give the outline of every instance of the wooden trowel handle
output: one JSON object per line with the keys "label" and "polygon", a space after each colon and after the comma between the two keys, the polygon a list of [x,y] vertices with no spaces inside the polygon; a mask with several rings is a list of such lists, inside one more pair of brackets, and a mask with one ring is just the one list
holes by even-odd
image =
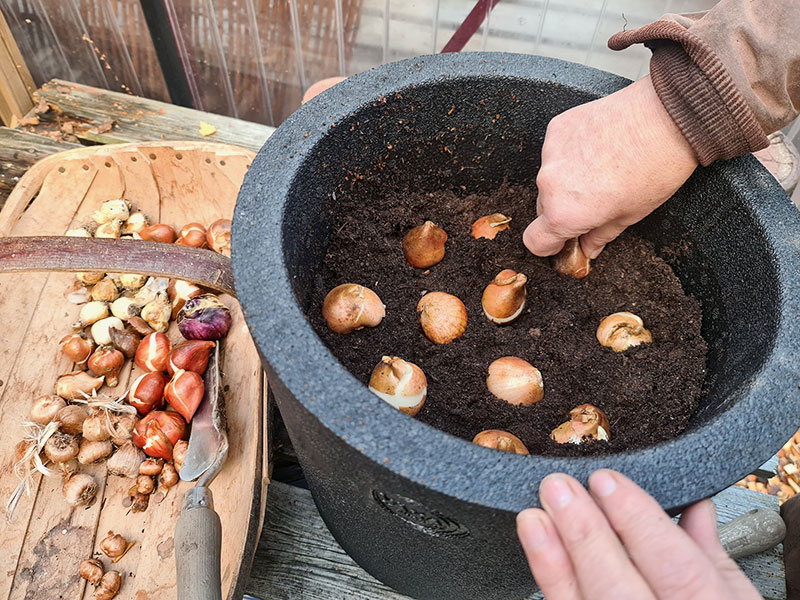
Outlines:
{"label": "wooden trowel handle", "polygon": [[786,526],[778,511],[761,508],[752,510],[719,527],[719,536],[723,547],[731,558],[737,559],[770,549],[782,541],[786,534]]}
{"label": "wooden trowel handle", "polygon": [[183,503],[183,508],[176,525],[174,542],[176,560],[178,600],[221,600],[220,554],[221,550],[221,521],[214,509],[212,495],[208,488],[196,487],[187,491]]}
{"label": "wooden trowel handle", "polygon": [[177,245],[138,240],[85,238],[50,236],[0,238],[0,273],[27,271],[108,272],[136,273],[174,278],[192,282],[217,292],[235,295],[231,262],[227,257],[209,250]]}

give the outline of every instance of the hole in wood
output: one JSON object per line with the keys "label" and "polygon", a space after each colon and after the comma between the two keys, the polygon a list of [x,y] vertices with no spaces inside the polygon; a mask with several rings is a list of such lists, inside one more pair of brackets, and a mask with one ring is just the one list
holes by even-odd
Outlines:
{"label": "hole in wood", "polygon": [[181,153],[177,153],[176,155],[176,159],[178,160],[182,160],[182,158],[183,158]]}
{"label": "hole in wood", "polygon": [[58,168],[58,172],[61,173],[63,173],[67,170],[62,166]]}
{"label": "hole in wood", "polygon": [[137,160],[138,159],[134,156],[131,156],[131,160],[132,162],[136,162]]}
{"label": "hole in wood", "polygon": [[210,158],[205,158],[205,162],[208,164],[212,164],[210,163],[212,162]]}
{"label": "hole in wood", "polygon": [[220,160],[220,164],[221,166],[225,166],[226,165],[226,161],[224,160]]}
{"label": "hole in wood", "polygon": [[156,159],[156,155],[154,153],[150,153],[149,156],[149,157],[151,160],[155,160]]}
{"label": "hole in wood", "polygon": [[85,170],[89,170],[89,168],[90,168],[88,164],[84,164],[83,166],[82,164],[82,169]]}
{"label": "hole in wood", "polygon": [[104,166],[108,168],[111,167],[111,163],[107,161],[104,164]]}

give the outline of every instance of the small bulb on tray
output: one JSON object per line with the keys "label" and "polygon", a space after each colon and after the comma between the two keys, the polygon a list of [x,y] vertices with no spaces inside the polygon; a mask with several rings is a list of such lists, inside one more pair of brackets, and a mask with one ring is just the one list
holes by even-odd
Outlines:
{"label": "small bulb on tray", "polygon": [[494,213],[480,218],[475,221],[472,226],[472,234],[475,239],[485,238],[493,241],[500,231],[510,230],[509,224],[512,219],[500,213]]}
{"label": "small bulb on tray", "polygon": [[427,380],[423,371],[416,365],[397,357],[384,356],[375,368],[369,382],[369,389],[376,395],[396,408],[412,417],[419,413],[425,402],[427,394]]}
{"label": "small bulb on tray", "polygon": [[591,404],[583,404],[570,411],[570,420],[560,425],[551,432],[550,437],[559,444],[571,443],[576,444],[581,444],[587,441],[596,440],[608,441],[610,433],[609,422],[604,412]]}
{"label": "small bulb on tray", "polygon": [[348,283],[340,285],[334,288],[327,294],[322,307],[322,313],[330,330],[335,333],[346,334],[367,327],[375,327],[380,324],[385,315],[385,307],[378,295],[367,287],[357,284]]}
{"label": "small bulb on tray", "polygon": [[208,228],[206,236],[206,240],[209,247],[216,252],[228,257],[231,257],[231,230],[232,222],[228,219],[219,219],[211,224]]}
{"label": "small bulb on tray", "polygon": [[489,375],[486,380],[487,387],[494,396],[513,405],[531,405],[543,399],[544,393],[543,383],[540,371],[526,361],[520,358],[508,356],[500,358],[491,363],[488,370]]}
{"label": "small bulb on tray", "polygon": [[622,352],[632,347],[645,343],[649,343],[653,341],[651,332],[644,328],[643,320],[638,316],[629,312],[619,312],[608,316],[603,319],[597,329],[596,336],[601,345],[609,347],[615,352]]}
{"label": "small bulb on tray", "polygon": [[142,229],[138,232],[143,240],[164,243],[173,243],[176,239],[177,236],[175,230],[170,225],[164,224],[155,224]]}
{"label": "small bulb on tray", "polygon": [[140,212],[133,212],[127,219],[123,225],[122,230],[122,234],[131,235],[135,233],[139,233],[150,224],[146,216]]}
{"label": "small bulb on tray", "polygon": [[445,257],[445,244],[448,238],[447,233],[430,221],[426,221],[423,225],[416,227],[409,231],[403,239],[402,245],[404,254],[407,261],[412,267],[425,269],[437,264]]}
{"label": "small bulb on tray", "polygon": [[489,448],[517,454],[528,455],[529,452],[521,440],[512,434],[501,430],[486,430],[477,434],[472,441],[475,444]]}
{"label": "small bulb on tray", "polygon": [[125,361],[125,356],[118,350],[106,347],[100,347],[90,357],[87,364],[90,371],[97,376],[105,376],[105,383],[110,387],[115,387],[118,383],[118,378]]}
{"label": "small bulb on tray", "polygon": [[135,357],[135,364],[142,369],[148,371],[166,371],[170,353],[172,349],[172,345],[167,336],[161,332],[157,332],[148,335],[142,339],[137,349]]}
{"label": "small bulb on tray", "polygon": [[77,332],[68,335],[61,339],[59,343],[62,353],[66,355],[69,359],[78,364],[79,368],[85,368],[85,365],[94,350],[94,341]]}
{"label": "small bulb on tray", "polygon": [[201,248],[207,245],[206,234],[207,234],[206,229],[201,223],[189,223],[181,229],[175,242],[177,244],[192,247]]}
{"label": "small bulb on tray", "polygon": [[107,317],[92,324],[90,331],[94,342],[99,346],[104,346],[111,345],[112,342],[110,333],[110,329],[115,328],[123,331],[125,327],[123,322],[116,317]]}
{"label": "small bulb on tray", "polygon": [[92,216],[93,220],[99,225],[115,220],[126,221],[130,215],[130,205],[126,200],[119,200],[112,200],[104,202],[100,207]]}
{"label": "small bulb on tray", "polygon": [[522,312],[526,303],[526,287],[527,277],[510,269],[505,269],[499,273],[485,289],[482,298],[482,305],[484,312],[489,320],[497,324],[506,324],[515,320]]}
{"label": "small bulb on tray", "polygon": [[437,344],[447,344],[462,336],[466,329],[468,321],[467,311],[462,301],[455,296],[441,292],[430,292],[422,297],[417,306],[418,319],[425,335],[431,341]]}

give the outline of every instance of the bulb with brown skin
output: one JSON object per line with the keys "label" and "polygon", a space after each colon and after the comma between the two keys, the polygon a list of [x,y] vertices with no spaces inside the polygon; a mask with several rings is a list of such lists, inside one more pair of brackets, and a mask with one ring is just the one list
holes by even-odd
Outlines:
{"label": "bulb with brown skin", "polygon": [[211,351],[215,348],[216,343],[212,341],[196,340],[189,340],[175,346],[169,354],[168,371],[171,376],[179,370],[191,371],[203,375],[207,367]]}
{"label": "bulb with brown skin", "polygon": [[59,343],[60,349],[70,360],[79,365],[85,365],[94,350],[94,341],[77,332],[68,335],[62,338]]}
{"label": "bulb with brown skin", "polygon": [[209,247],[216,252],[231,257],[231,228],[232,222],[228,219],[219,219],[211,224],[208,228],[206,238]]}
{"label": "bulb with brown skin", "polygon": [[475,239],[479,239],[484,238],[492,240],[501,232],[510,229],[509,223],[513,220],[499,212],[479,218],[472,224],[472,234]]}
{"label": "bulb with brown skin", "polygon": [[122,580],[122,576],[118,571],[112,570],[104,574],[97,588],[96,588],[94,596],[95,600],[112,600],[117,594],[121,586]]}
{"label": "bulb with brown skin", "polygon": [[445,257],[445,246],[448,236],[446,232],[430,221],[426,221],[423,225],[416,227],[409,231],[403,239],[402,245],[404,254],[407,261],[412,267],[426,269],[440,262]]}
{"label": "bulb with brown skin", "polygon": [[206,229],[201,223],[189,223],[181,229],[175,243],[179,245],[200,248],[205,247],[207,243],[206,236]]}
{"label": "bulb with brown skin", "polygon": [[43,395],[34,400],[30,412],[29,419],[33,422],[45,425],[52,421],[61,409],[66,406],[66,402],[61,397],[54,395]]}
{"label": "bulb with brown skin", "polygon": [[83,371],[77,371],[60,376],[56,383],[55,389],[55,393],[66,400],[71,400],[84,399],[98,390],[103,385],[104,377],[93,377],[89,374]]}
{"label": "bulb with brown skin", "polygon": [[541,400],[544,396],[544,388],[540,371],[523,359],[508,356],[497,359],[490,364],[486,381],[489,391],[496,397],[513,405],[524,406],[533,404]]}
{"label": "bulb with brown skin", "polygon": [[416,365],[397,357],[384,356],[373,371],[369,383],[369,390],[391,405],[412,417],[419,413],[425,402],[427,395],[427,380],[423,371]]}
{"label": "bulb with brown skin", "polygon": [[80,577],[84,579],[93,585],[97,585],[102,579],[104,572],[103,565],[101,561],[95,558],[89,558],[91,559],[86,559],[81,562],[79,571]]}
{"label": "bulb with brown skin", "polygon": [[111,328],[109,330],[112,345],[115,349],[120,351],[125,358],[133,358],[141,340],[141,336],[131,327],[127,327],[126,329],[122,330]]}
{"label": "bulb with brown skin", "polygon": [[385,315],[385,307],[378,295],[367,287],[361,285],[348,283],[337,286],[327,294],[322,307],[322,313],[330,330],[340,334],[347,334],[365,327],[375,327],[380,324]]}
{"label": "bulb with brown skin", "polygon": [[54,463],[62,463],[70,461],[78,455],[79,451],[79,445],[77,439],[71,435],[59,432],[55,432],[47,441],[44,446],[44,452],[48,459]]}
{"label": "bulb with brown skin", "polygon": [[175,467],[172,463],[165,463],[161,472],[158,477],[159,489],[165,489],[173,486],[177,484],[179,480],[179,476]]}
{"label": "bulb with brown skin", "polygon": [[123,414],[112,417],[112,427],[113,425],[111,441],[117,446],[121,446],[131,440],[133,432],[138,422],[138,417],[134,414]]}
{"label": "bulb with brown skin", "polygon": [[462,336],[466,329],[468,321],[467,311],[462,301],[455,296],[441,292],[430,292],[421,298],[417,306],[418,320],[426,336],[431,341],[437,344],[447,344]]}
{"label": "bulb with brown skin", "polygon": [[95,479],[90,474],[77,472],[72,474],[65,478],[62,488],[62,494],[66,502],[71,506],[82,506],[87,505],[95,499],[98,487]]}
{"label": "bulb with brown skin", "polygon": [[118,350],[106,347],[102,347],[97,349],[91,356],[88,361],[88,366],[90,371],[97,376],[104,376],[106,384],[110,387],[116,387],[118,383],[119,374],[125,362],[125,356]]}
{"label": "bulb with brown skin", "polygon": [[615,352],[621,352],[638,345],[652,342],[652,335],[650,331],[644,328],[644,324],[641,318],[631,312],[619,312],[608,316],[603,319],[597,329],[596,336],[601,345],[609,347]]}
{"label": "bulb with brown skin", "polygon": [[528,455],[529,452],[521,440],[512,434],[505,431],[497,430],[484,430],[477,434],[472,441],[475,444],[492,449],[524,455]]}
{"label": "bulb with brown skin", "polygon": [[136,480],[137,492],[143,494],[149,494],[153,492],[155,488],[155,484],[153,478],[147,475],[140,474]]}
{"label": "bulb with brown skin", "polygon": [[133,316],[128,319],[128,325],[141,336],[146,336],[155,332],[142,318],[138,316]]}
{"label": "bulb with brown skin", "polygon": [[112,278],[107,276],[92,287],[91,294],[92,299],[96,301],[107,302],[113,302],[119,295],[119,291]]}
{"label": "bulb with brown skin", "polygon": [[550,437],[559,444],[569,443],[578,444],[593,440],[609,440],[610,431],[608,418],[602,410],[590,404],[582,404],[570,411],[570,420],[560,425],[551,432]]}
{"label": "bulb with brown skin", "polygon": [[183,464],[188,448],[188,442],[185,440],[178,440],[175,444],[173,448],[172,459],[173,457],[173,463],[177,471],[179,472]]}
{"label": "bulb with brown skin", "polygon": [[139,473],[139,468],[145,456],[141,449],[136,446],[130,441],[122,444],[107,462],[107,468],[109,473],[135,479]]}
{"label": "bulb with brown skin", "polygon": [[111,455],[113,451],[113,446],[110,440],[98,441],[90,441],[85,439],[80,442],[80,448],[77,457],[78,462],[84,465],[92,463],[107,457]]}
{"label": "bulb with brown skin", "polygon": [[162,472],[164,464],[165,464],[163,459],[148,457],[139,466],[139,474],[152,477],[156,476]]}
{"label": "bulb with brown skin", "polygon": [[166,371],[169,359],[169,355],[172,349],[172,345],[167,336],[162,332],[155,332],[143,338],[138,346],[135,358],[135,364],[142,369],[146,371]]}
{"label": "bulb with brown skin", "polygon": [[119,534],[115,534],[114,531],[109,531],[106,537],[100,542],[100,550],[107,556],[112,559],[121,557],[126,553],[129,548],[128,541],[125,537]]}
{"label": "bulb with brown skin", "polygon": [[95,284],[102,280],[105,274],[101,272],[80,272],[76,274],[76,280],[81,283],[87,286],[90,286]]}
{"label": "bulb with brown skin", "polygon": [[582,278],[587,276],[591,270],[591,261],[583,252],[578,238],[572,238],[565,243],[561,251],[550,259],[553,267],[559,274],[566,275],[576,278]]}
{"label": "bulb with brown skin", "polygon": [[135,212],[130,214],[124,223],[122,229],[123,234],[129,235],[140,232],[150,224],[146,216],[140,212]]}
{"label": "bulb with brown skin", "polygon": [[499,273],[485,289],[482,298],[482,306],[485,314],[489,320],[497,324],[508,324],[520,316],[526,304],[526,287],[527,277],[510,269],[505,269]]}
{"label": "bulb with brown skin", "polygon": [[142,229],[138,232],[143,240],[164,243],[173,243],[177,237],[174,229],[170,225],[164,224],[155,224]]}
{"label": "bulb with brown skin", "polygon": [[83,406],[75,405],[66,405],[56,413],[54,420],[60,423],[59,428],[61,432],[71,435],[78,435],[82,434],[83,423],[88,417],[87,413]]}
{"label": "bulb with brown skin", "polygon": [[83,423],[82,434],[85,440],[92,441],[103,441],[107,440],[112,436],[112,432],[109,427],[110,417],[105,414],[101,411],[88,417]]}
{"label": "bulb with brown skin", "polygon": [[188,300],[202,294],[203,290],[194,284],[183,280],[172,279],[167,289],[168,294],[172,307],[172,318],[175,319],[180,311]]}

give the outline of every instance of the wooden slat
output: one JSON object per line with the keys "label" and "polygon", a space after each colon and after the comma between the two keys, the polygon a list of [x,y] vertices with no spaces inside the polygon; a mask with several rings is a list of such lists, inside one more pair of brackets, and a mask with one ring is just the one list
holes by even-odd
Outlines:
{"label": "wooden slat", "polygon": [[[114,128],[106,134],[107,141],[132,142],[160,140],[193,140],[233,144],[257,151],[274,129],[267,126],[168,104],[156,101],[59,80],[52,80],[40,88],[39,95],[49,103],[56,105],[70,117],[86,120],[96,125],[115,120]],[[212,136],[202,136],[200,129],[201,121],[214,126],[217,130]],[[54,116],[49,113],[40,117],[45,120]]]}
{"label": "wooden slat", "polygon": [[33,108],[33,94],[35,87],[31,76],[2,13],[0,13],[0,117],[6,125],[13,125]]}

